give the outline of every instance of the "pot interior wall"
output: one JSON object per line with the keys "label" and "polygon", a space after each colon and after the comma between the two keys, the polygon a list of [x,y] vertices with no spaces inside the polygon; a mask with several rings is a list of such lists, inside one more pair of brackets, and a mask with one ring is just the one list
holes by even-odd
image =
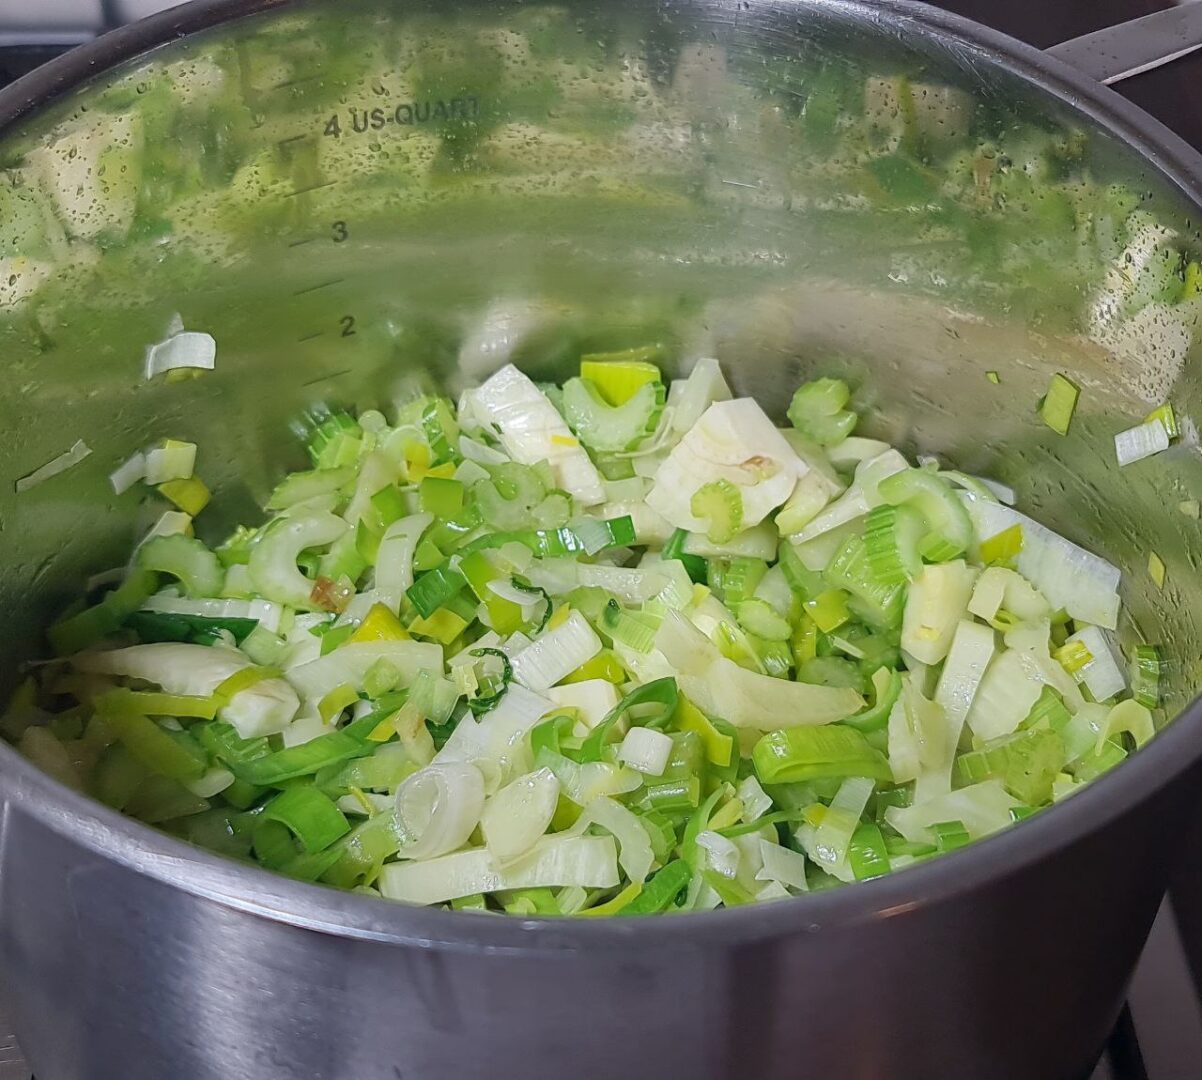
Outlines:
{"label": "pot interior wall", "polygon": [[[284,469],[304,464],[288,421],[314,402],[372,406],[432,384],[453,392],[511,358],[539,376],[562,377],[584,352],[659,343],[667,368],[679,371],[700,355],[719,356],[736,386],[781,415],[793,385],[810,373],[847,374],[868,417],[866,430],[1015,486],[1024,509],[1123,566],[1132,624],[1123,635],[1163,643],[1172,658],[1168,712],[1183,706],[1197,683],[1195,520],[1178,508],[1202,498],[1196,427],[1197,238],[1189,209],[1140,155],[983,56],[889,13],[827,4],[324,3],[289,6],[168,44],[28,116],[0,137],[0,341],[9,378],[0,405],[5,618],[0,633],[8,676],[40,647],[40,628],[78,594],[88,576],[116,565],[166,505],[145,490],[114,496],[106,476],[135,450],[166,436],[200,444],[199,472],[217,495],[197,524],[206,539],[249,519]],[[144,353],[176,320],[217,338],[217,369],[192,380],[144,379]],[[1167,399],[1175,405],[1183,437],[1167,454],[1118,471],[1111,438]],[[1068,438],[1042,424],[1036,406],[1056,370],[1083,388]],[[13,483],[82,438],[93,451],[79,466],[19,495]],[[1168,568],[1163,590],[1145,571],[1153,550]]]}

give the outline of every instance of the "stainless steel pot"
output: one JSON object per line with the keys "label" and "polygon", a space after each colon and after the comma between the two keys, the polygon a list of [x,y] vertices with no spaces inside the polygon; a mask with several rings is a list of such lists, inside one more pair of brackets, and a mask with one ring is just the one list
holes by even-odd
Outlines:
{"label": "stainless steel pot", "polygon": [[[680,363],[707,352],[724,359],[739,389],[777,407],[802,370],[844,371],[857,381],[882,433],[1012,483],[1037,516],[1127,567],[1128,636],[1163,641],[1174,659],[1166,708],[1182,710],[1199,684],[1195,521],[1177,510],[1202,494],[1195,414],[1202,372],[1195,349],[1198,300],[1139,293],[1160,265],[1196,251],[1202,160],[1160,125],[1097,83],[1202,41],[1197,5],[1137,25],[1118,39],[1059,49],[1086,72],[945,13],[901,2],[467,3],[200,0],[81,48],[1,93],[0,339],[9,379],[0,407],[8,479],[26,474],[82,437],[95,452],[79,466],[25,493],[0,492],[7,569],[0,584],[7,675],[36,650],[37,631],[91,573],[117,562],[153,507],[107,493],[106,472],[151,438],[184,434],[203,445],[202,474],[218,492],[211,528],[246,516],[283,466],[296,460],[286,419],[317,396],[368,405],[412,381],[465,382],[506,356],[553,375],[586,348],[663,340]],[[666,919],[591,921],[502,919],[415,909],[292,882],[197,851],[66,790],[0,744],[0,978],[23,1045],[42,1080],[442,1080],[446,1077],[724,1078],[855,1077],[1066,1080],[1087,1074],[1115,1017],[1202,780],[1202,706],[1194,703],[1147,750],[1054,810],[953,856],[866,884],[749,909]],[[1134,190],[1147,217],[1142,253],[1072,245],[1075,234],[1103,245],[1113,210],[1074,203],[1070,224],[1023,154],[1041,138],[1075,168]],[[219,340],[218,370],[198,381],[145,384],[141,355],[176,315]],[[1109,438],[1167,398],[1184,420],[1182,443],[1149,466],[1117,472]],[[954,190],[956,151],[986,130],[1007,189],[981,219]],[[842,121],[822,104],[857,94],[876,181],[827,165]],[[1084,395],[1068,439],[1041,426],[1033,406],[1056,369],[1082,383]],[[1163,590],[1142,573],[1151,549],[1169,568]],[[900,167],[906,139],[917,139],[922,169]]]}

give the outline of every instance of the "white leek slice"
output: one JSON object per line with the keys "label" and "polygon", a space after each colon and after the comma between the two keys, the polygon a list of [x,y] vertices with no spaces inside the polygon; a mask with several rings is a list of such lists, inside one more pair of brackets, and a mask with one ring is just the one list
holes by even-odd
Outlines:
{"label": "white leek slice", "polygon": [[635,771],[604,761],[587,762],[582,764],[560,755],[541,752],[537,763],[551,769],[555,774],[566,797],[579,806],[586,806],[597,797],[624,794],[635,790],[643,785],[643,777]]}
{"label": "white leek slice", "polygon": [[[80,670],[143,680],[159,685],[166,693],[187,696],[208,696],[230,676],[252,665],[245,655],[234,649],[185,643],[165,642],[139,645],[113,650],[78,654],[71,662]],[[299,701],[292,687],[281,678],[262,680],[240,691],[219,711],[218,717],[232,724],[243,739],[285,730],[299,708]]]}
{"label": "white leek slice", "polygon": [[1079,643],[1087,649],[1091,657],[1089,661],[1072,674],[1087,687],[1095,701],[1101,702],[1127,689],[1127,680],[1107,634],[1097,626],[1088,626],[1067,638],[1067,644]]}
{"label": "white leek slice", "polygon": [[215,766],[208,769],[199,779],[184,781],[184,786],[194,794],[201,798],[210,798],[222,792],[234,783],[235,777],[229,770],[219,766]]}
{"label": "white leek slice", "polygon": [[374,816],[379,813],[391,811],[394,807],[396,800],[391,796],[374,792],[361,791],[356,794],[350,794],[337,798],[336,804],[345,814],[363,816]]}
{"label": "white leek slice", "polygon": [[743,779],[737,787],[737,795],[743,805],[742,821],[749,823],[757,820],[772,809],[773,803],[771,797],[767,795],[756,776],[752,774]]}
{"label": "white leek slice", "polygon": [[636,543],[642,545],[663,546],[672,536],[676,528],[661,515],[655,511],[644,502],[607,502],[603,506],[594,508],[592,512],[606,519],[628,516],[632,521],[635,532]]}
{"label": "white leek slice", "polygon": [[1158,419],[1153,419],[1114,435],[1115,452],[1118,465],[1122,467],[1144,459],[1168,449],[1170,442],[1169,435],[1163,423]]}
{"label": "white leek slice", "polygon": [[165,445],[152,448],[145,453],[145,480],[148,484],[156,485],[176,479],[186,479],[192,476],[194,472],[197,449],[196,444],[168,439]]}
{"label": "white leek slice", "polygon": [[371,498],[398,480],[400,476],[400,466],[379,450],[368,453],[360,464],[354,491],[342,516],[351,526],[355,526],[371,509]]}
{"label": "white leek slice", "polygon": [[1030,518],[1002,504],[977,498],[968,493],[961,493],[978,538],[987,539],[1016,524],[1022,527],[1023,543],[1015,562],[1017,571],[1040,591],[1053,608],[1063,608],[1072,618],[1111,629],[1116,628],[1119,605],[1118,589],[1121,579],[1120,570],[1099,557],[1072,543]]}
{"label": "white leek slice", "polygon": [[944,709],[944,735],[937,768],[919,775],[915,795],[915,802],[946,793],[951,787],[951,769],[963,726],[994,651],[994,634],[989,628],[969,620],[962,620],[957,626],[949,653],[935,690],[934,701]]}
{"label": "white leek slice", "polygon": [[902,691],[890,712],[887,734],[890,767],[896,782],[904,784],[936,769],[942,764],[946,734],[946,719],[943,707],[927,698],[923,692],[924,679],[918,672],[911,672],[902,676]]}
{"label": "white leek slice", "polygon": [[666,402],[667,408],[671,410],[671,424],[674,431],[681,434],[690,431],[709,407],[716,402],[725,401],[731,399],[731,391],[723,376],[718,360],[711,358],[702,358],[697,361],[687,378],[674,380],[670,386]]}
{"label": "white leek slice", "polygon": [[550,401],[527,376],[510,364],[499,370],[472,394],[474,409],[497,428],[502,444],[514,461],[532,466],[544,460],[550,464],[559,486],[570,493],[581,505],[589,506],[604,502],[605,494],[602,479],[583,448],[572,434],[566,422]]}
{"label": "white leek slice", "polygon": [[704,869],[711,870],[726,878],[733,880],[738,875],[741,856],[741,851],[734,841],[712,830],[703,830],[696,836],[696,843],[704,863]]}
{"label": "white leek slice", "polygon": [[879,456],[891,448],[889,444],[879,440],[853,435],[830,447],[826,451],[829,461],[835,468],[850,471],[863,462]]}
{"label": "white leek slice", "polygon": [[676,672],[681,690],[707,715],[721,717],[737,727],[766,731],[795,726],[830,723],[851,716],[862,707],[863,699],[854,690],[791,682],[748,671],[722,655],[703,633],[678,612],[667,612],[656,637],[656,646]]}
{"label": "white leek slice", "polygon": [[[846,489],[847,485],[839,475],[824,449],[793,429],[781,429],[782,435],[809,469],[799,480],[790,498],[777,514],[775,527],[782,536],[796,534]],[[880,444],[880,452],[888,448],[886,444]]]}
{"label": "white leek slice", "polygon": [[[180,534],[191,536],[193,519],[185,512],[172,510],[164,512],[146,534],[139,542],[135,549],[135,553],[149,540],[157,536],[163,536]],[[231,566],[230,571],[237,568]]]}
{"label": "white leek slice", "polygon": [[851,839],[875,787],[874,780],[861,777],[850,777],[842,782],[813,835],[812,843],[807,848],[807,854],[821,867],[829,872],[846,864]]}
{"label": "white leek slice", "polygon": [[145,363],[145,378],[149,380],[160,374],[181,368],[211,370],[215,369],[216,341],[210,334],[202,332],[183,331],[147,348]]}
{"label": "white leek slice", "polygon": [[1128,699],[1120,702],[1110,709],[1095,745],[1095,752],[1100,752],[1106,740],[1113,735],[1128,731],[1133,736],[1137,748],[1143,747],[1155,734],[1155,726],[1151,711],[1147,707],[1132,699]]}
{"label": "white leek slice", "polygon": [[477,766],[485,776],[486,791],[493,793],[510,777],[530,770],[530,753],[525,741],[527,734],[541,718],[554,708],[553,703],[518,684],[512,682],[498,705],[478,719],[468,716],[462,718],[445,744],[435,757],[434,761],[467,761]]}
{"label": "white leek slice", "polygon": [[632,882],[641,883],[646,879],[654,860],[650,837],[645,826],[638,816],[624,806],[608,796],[601,796],[591,800],[567,835],[582,835],[589,826],[596,825],[611,833],[617,842],[619,849],[619,864]]}
{"label": "white leek slice", "polygon": [[428,765],[416,771],[403,781],[396,792],[396,823],[402,842],[400,853],[403,858],[426,859],[445,854],[464,845],[479,822],[485,803],[484,778],[472,764],[460,762],[440,762]]}
{"label": "white leek slice", "polygon": [[725,543],[714,543],[703,533],[690,532],[684,542],[683,549],[685,553],[707,557],[742,557],[771,561],[775,559],[779,542],[779,535],[770,522],[766,521],[738,533]]}
{"label": "white leek slice", "polygon": [[560,791],[559,783],[550,769],[542,768],[520,776],[491,796],[485,805],[480,822],[485,844],[499,866],[505,866],[528,852],[546,832],[555,813]]}
{"label": "white leek slice", "polygon": [[800,891],[808,891],[805,856],[781,845],[758,837],[758,843],[763,866],[755,874],[756,881],[778,882],[782,886]]}
{"label": "white leek slice", "polygon": [[573,611],[563,623],[551,630],[547,631],[512,658],[513,674],[515,679],[532,690],[543,691],[554,685],[601,651],[602,643],[596,633],[579,612]]}
{"label": "white leek slice", "polygon": [[379,661],[385,660],[396,668],[400,676],[399,683],[404,687],[411,685],[421,671],[428,670],[433,674],[442,672],[443,656],[442,648],[438,643],[407,640],[347,642],[326,655],[286,670],[286,678],[303,697],[311,701],[318,701],[333,689],[348,683],[357,690],[362,689],[367,672]]}
{"label": "white leek slice", "polygon": [[[601,588],[624,604],[631,605],[642,604],[656,596],[670,584],[673,573],[665,564],[656,563],[636,568],[580,563],[568,558],[536,559],[525,573],[532,583],[544,589],[552,596],[562,596],[580,586]],[[673,561],[674,566],[682,565],[677,561]]]}
{"label": "white leek slice", "polygon": [[992,660],[982,680],[967,717],[968,726],[975,736],[983,740],[989,740],[1013,733],[1027,717],[1046,684],[1046,680],[1035,653],[1008,648]]}
{"label": "white leek slice", "polygon": [[899,451],[891,448],[861,463],[857,468],[853,482],[842,495],[828,506],[798,533],[791,537],[793,544],[803,544],[865,515],[880,502],[877,490],[879,483],[889,476],[909,468],[909,463]]}
{"label": "white leek slice", "polygon": [[151,595],[142,605],[142,610],[164,613],[189,615],[221,619],[252,619],[258,621],[260,625],[274,633],[279,631],[283,610],[280,605],[263,600],[207,599],[188,599],[165,593]]}
{"label": "white leek slice", "polygon": [[146,475],[146,455],[139,451],[134,454],[110,474],[110,483],[115,494],[122,494],[136,483],[144,479]]}
{"label": "white leek slice", "polygon": [[328,512],[276,519],[266,528],[252,549],[249,561],[249,571],[256,590],[267,599],[298,608],[307,609],[313,606],[310,597],[314,583],[302,574],[297,564],[297,558],[306,549],[327,546],[339,538],[348,528],[346,521]]}
{"label": "white leek slice", "polygon": [[961,560],[924,566],[921,573],[910,585],[904,612],[901,642],[903,648],[922,663],[934,665],[942,661],[947,655],[959,622],[964,617],[978,571]]}
{"label": "white leek slice", "polygon": [[617,752],[618,760],[645,775],[661,777],[671,756],[673,745],[672,739],[664,733],[645,727],[633,727],[626,734]]}
{"label": "white leek slice", "polygon": [[422,905],[436,904],[479,893],[489,893],[504,889],[576,886],[589,889],[614,887],[620,882],[615,841],[611,836],[551,837],[541,840],[523,859],[503,870],[498,869],[486,848],[459,852],[424,861],[406,861],[385,865],[380,872],[378,883],[381,894],[389,899]]}
{"label": "white leek slice", "polygon": [[753,597],[769,604],[775,612],[785,618],[789,617],[793,602],[793,591],[782,566],[778,563],[768,569],[754,591]]}
{"label": "white leek slice", "polygon": [[16,493],[23,493],[68,470],[88,457],[93,452],[82,439],[76,441],[70,448],[30,473],[18,479],[14,485]]}
{"label": "white leek slice", "polygon": [[960,821],[972,839],[978,839],[1004,828],[1012,822],[1010,810],[1020,803],[1005,790],[1000,780],[990,780],[957,790],[909,807],[892,807],[886,810],[886,822],[912,843],[931,843],[933,839],[928,827],[941,822]]}
{"label": "white leek slice", "polygon": [[506,464],[510,460],[506,455],[480,442],[461,434],[458,443],[460,451],[465,460],[482,465]]}
{"label": "white leek slice", "polygon": [[798,479],[809,471],[754,399],[743,398],[711,404],[695,425],[688,430],[657,471],[654,483],[646,499],[648,505],[677,527],[693,532],[705,532],[709,523],[693,515],[691,504],[694,493],[704,485],[725,479],[737,489],[742,499],[741,520],[744,529],[758,524],[790,497]]}
{"label": "white leek slice", "polygon": [[557,706],[577,709],[580,722],[577,726],[585,733],[598,725],[619,702],[619,693],[612,682],[597,678],[547,688],[546,694]]}

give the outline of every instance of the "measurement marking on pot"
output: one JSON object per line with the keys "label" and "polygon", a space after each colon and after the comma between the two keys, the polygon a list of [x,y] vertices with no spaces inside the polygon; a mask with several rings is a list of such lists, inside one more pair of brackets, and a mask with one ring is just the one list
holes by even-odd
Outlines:
{"label": "measurement marking on pot", "polygon": [[293,241],[288,244],[289,248],[295,248],[315,241],[321,238],[312,235],[311,237],[303,238]]}
{"label": "measurement marking on pot", "polygon": [[336,371],[321,375],[302,383],[302,387],[309,387],[348,374],[353,370],[350,368],[345,368]]}
{"label": "measurement marking on pot", "polygon": [[335,185],[339,181],[335,180],[323,182],[289,192],[285,197],[293,197]]}
{"label": "measurement marking on pot", "polygon": [[346,279],[341,278],[333,279],[297,290],[291,295],[295,296],[299,296],[314,292],[340,283]]}
{"label": "measurement marking on pot", "polygon": [[322,77],[322,72],[315,72],[315,73],[290,79],[274,85],[271,89],[276,90],[283,89],[298,85],[318,79]]}
{"label": "measurement marking on pot", "polygon": [[302,336],[297,339],[298,343],[304,343],[315,339],[324,335],[325,331],[318,331]]}
{"label": "measurement marking on pot", "polygon": [[306,133],[301,133],[279,140],[277,145],[282,147],[291,143],[309,138],[311,136]]}
{"label": "measurement marking on pot", "polygon": [[406,127],[450,120],[475,120],[480,116],[481,108],[480,98],[472,97],[457,97],[449,99],[430,99],[419,101],[402,102],[393,108],[373,107],[350,107],[343,113],[332,113],[324,122],[321,133],[328,137],[338,138],[345,134],[365,134],[371,131],[380,131],[389,126]]}
{"label": "measurement marking on pot", "polygon": [[758,184],[749,183],[727,179],[723,179],[721,183],[732,186],[753,189],[758,188]]}

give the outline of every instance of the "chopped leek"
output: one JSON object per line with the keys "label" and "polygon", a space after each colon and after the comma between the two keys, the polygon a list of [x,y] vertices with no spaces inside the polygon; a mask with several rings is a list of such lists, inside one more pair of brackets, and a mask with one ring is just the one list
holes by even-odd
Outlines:
{"label": "chopped leek", "polygon": [[1047,391],[1039,406],[1039,412],[1047,426],[1061,436],[1066,436],[1076,407],[1080,391],[1076,384],[1060,373],[1055,373],[1052,378]]}
{"label": "chopped leek", "polygon": [[[666,385],[651,347],[586,357],[563,389],[535,383],[509,364],[459,401],[424,395],[400,404],[394,424],[376,410],[355,415],[318,406],[298,426],[315,468],[282,478],[266,500],[267,523],[239,529],[214,547],[192,536],[192,516],[208,502],[191,444],[168,442],[133,457],[110,477],[118,493],[142,479],[189,512],[171,512],[138,544],[128,568],[94,577],[87,598],[48,630],[58,662],[35,666],[0,725],[26,755],[67,784],[180,836],[292,876],[405,902],[531,915],[625,916],[762,902],[880,876],[953,850],[1051,805],[1117,765],[1155,736],[1168,658],[1152,644],[1118,655],[1121,571],[1014,509],[1012,489],[859,434],[846,383],[822,378],[799,388],[779,429],[755,400],[733,397],[715,360],[698,360],[690,376]],[[1120,461],[1135,461],[1180,436],[1167,404],[1116,440]],[[1077,389],[1058,375],[1041,409],[1055,430],[1067,432]],[[1151,552],[1148,572],[1163,587],[1165,564]]]}

